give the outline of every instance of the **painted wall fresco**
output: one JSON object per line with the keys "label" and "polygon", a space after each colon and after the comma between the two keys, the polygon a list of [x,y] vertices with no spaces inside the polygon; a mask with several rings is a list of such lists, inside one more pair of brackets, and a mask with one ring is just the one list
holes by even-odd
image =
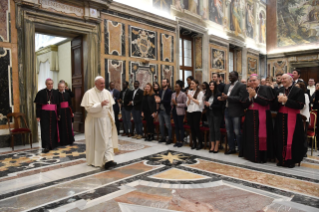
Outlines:
{"label": "painted wall fresco", "polygon": [[247,2],[246,7],[246,36],[251,37],[249,38],[254,38],[255,27],[255,19],[254,15],[255,11],[254,6],[252,2]]}
{"label": "painted wall fresco", "polygon": [[224,77],[228,77],[227,76],[229,69],[229,64],[228,66],[229,60],[229,46],[227,45],[211,41],[210,44],[210,57],[209,61],[210,65],[209,64],[210,74],[210,80],[212,80],[212,74],[215,73],[223,74]]}
{"label": "painted wall fresco", "polygon": [[144,29],[131,26],[129,26],[130,32],[130,56],[133,57],[157,60],[157,33],[153,31],[146,30]]}
{"label": "painted wall fresco", "polygon": [[0,3],[0,42],[9,42],[10,38],[10,21],[9,23],[10,17],[10,0],[1,0]]}
{"label": "painted wall fresco", "polygon": [[209,20],[210,20],[216,23],[221,25],[223,24],[223,20],[225,15],[224,14],[224,6],[223,8],[224,1],[222,0],[213,0],[209,2]]}
{"label": "painted wall fresco", "polygon": [[152,0],[153,2],[153,7],[157,8],[158,9],[163,10],[167,12],[170,12],[170,6],[172,5],[173,1],[174,0]]}
{"label": "painted wall fresco", "polygon": [[319,0],[293,0],[289,1],[285,0],[277,0],[277,43],[278,47],[292,46],[297,45],[308,44],[316,42],[319,42]]}
{"label": "painted wall fresco", "polygon": [[122,88],[122,84],[125,80],[126,72],[126,61],[122,61],[109,59],[105,59],[105,73],[106,85],[107,89],[109,86],[109,82],[113,82],[115,84],[115,88],[118,90],[121,90]]}
{"label": "painted wall fresco", "polygon": [[105,46],[104,48],[105,54],[109,54],[113,55],[124,56],[125,54],[125,24],[124,24],[117,22],[104,19],[104,36]]}
{"label": "painted wall fresco", "polygon": [[259,41],[260,43],[264,43],[265,45],[266,41],[266,16],[264,12],[260,12],[262,13],[259,13]]}
{"label": "painted wall fresco", "polygon": [[230,4],[230,30],[234,31],[235,35],[238,36],[239,34],[243,34],[243,23],[244,19],[243,16],[245,11],[243,9],[242,4],[240,0],[232,0]]}

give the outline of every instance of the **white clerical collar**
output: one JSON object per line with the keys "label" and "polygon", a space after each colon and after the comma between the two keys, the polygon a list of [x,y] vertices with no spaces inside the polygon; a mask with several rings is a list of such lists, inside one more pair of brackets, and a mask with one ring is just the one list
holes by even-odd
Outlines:
{"label": "white clerical collar", "polygon": [[63,94],[64,92],[65,94],[65,90],[61,91],[58,91]]}
{"label": "white clerical collar", "polygon": [[101,91],[95,86],[96,87],[94,87],[97,92],[103,92]]}
{"label": "white clerical collar", "polygon": [[52,89],[49,89],[47,88],[48,91],[52,91]]}

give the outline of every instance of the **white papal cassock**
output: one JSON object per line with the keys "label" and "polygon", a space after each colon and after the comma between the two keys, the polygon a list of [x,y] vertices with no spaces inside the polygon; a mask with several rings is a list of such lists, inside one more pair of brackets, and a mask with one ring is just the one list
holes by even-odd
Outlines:
{"label": "white papal cassock", "polygon": [[[114,160],[114,151],[118,151],[118,138],[117,131],[114,120],[113,104],[115,104],[114,100],[110,92],[105,89],[101,91],[94,87],[86,92],[82,100],[81,106],[85,108],[87,112],[87,116],[85,122],[86,155],[87,164],[95,166],[103,166],[106,162]],[[107,105],[102,107],[101,102],[108,99],[109,103]]]}

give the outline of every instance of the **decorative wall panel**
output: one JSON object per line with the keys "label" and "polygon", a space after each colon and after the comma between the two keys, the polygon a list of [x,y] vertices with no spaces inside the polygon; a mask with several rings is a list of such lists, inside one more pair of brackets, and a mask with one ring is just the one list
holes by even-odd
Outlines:
{"label": "decorative wall panel", "polygon": [[225,70],[225,51],[223,51],[211,48],[213,49],[211,49],[212,53],[211,51],[212,59],[212,63],[211,65],[213,69]]}
{"label": "decorative wall panel", "polygon": [[130,57],[141,58],[149,59],[153,60],[157,60],[157,32],[152,31],[139,28],[131,26],[129,26],[130,42]]}
{"label": "decorative wall panel", "polygon": [[12,80],[12,64],[11,49],[1,48],[0,46],[0,125],[4,125],[8,123],[7,122],[6,115],[13,112],[13,98],[12,93],[13,95]]}
{"label": "decorative wall panel", "polygon": [[174,66],[162,65],[161,68],[161,75],[162,79],[161,77],[162,81],[164,79],[169,79],[171,87],[173,87],[174,83],[175,83],[174,78],[175,80],[174,75]]}
{"label": "decorative wall panel", "polygon": [[11,42],[10,28],[11,23],[10,18],[10,0],[1,0],[0,3],[0,42]]}
{"label": "decorative wall panel", "polygon": [[130,85],[133,85],[134,81],[136,80],[140,82],[140,88],[143,89],[144,89],[145,85],[148,83],[158,82],[158,74],[157,65],[151,64],[146,65],[138,63],[139,62],[130,62],[130,72],[129,81]]}
{"label": "decorative wall panel", "polygon": [[195,75],[194,73],[195,77],[195,80],[196,78],[199,82],[200,85],[204,80],[203,79],[203,72],[201,71],[195,71]]}
{"label": "decorative wall panel", "polygon": [[161,52],[161,61],[170,62],[174,62],[174,36],[170,36],[165,34],[160,34]]}
{"label": "decorative wall panel", "polygon": [[202,37],[197,37],[193,40],[195,40],[195,68],[197,69],[201,69],[202,67]]}
{"label": "decorative wall panel", "polygon": [[105,59],[105,77],[107,84],[106,82],[106,87],[109,88],[109,83],[112,82],[115,84],[115,88],[118,90],[122,90],[122,84],[125,80],[125,73],[126,61],[122,61],[109,59]]}
{"label": "decorative wall panel", "polygon": [[259,55],[258,57],[254,55],[247,55],[247,76],[248,78],[251,74],[256,73],[256,74],[258,73],[259,61]]}
{"label": "decorative wall panel", "polygon": [[[210,57],[209,61],[210,77],[210,81],[212,78],[212,74],[215,73],[224,74],[227,78],[226,74],[227,76],[229,69],[229,48],[228,46],[223,44],[219,44],[215,42],[210,42]],[[203,79],[203,81],[207,81],[205,80]]]}
{"label": "decorative wall panel", "polygon": [[124,56],[125,54],[125,24],[124,24],[117,22],[104,19],[104,36],[105,54],[109,54],[113,55]]}

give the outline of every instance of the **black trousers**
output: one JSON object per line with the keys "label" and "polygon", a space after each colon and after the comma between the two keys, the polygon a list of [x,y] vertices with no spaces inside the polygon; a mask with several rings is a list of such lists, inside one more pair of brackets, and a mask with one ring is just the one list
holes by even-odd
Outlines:
{"label": "black trousers", "polygon": [[202,113],[198,111],[198,112],[187,113],[187,120],[189,125],[191,129],[192,136],[192,140],[195,144],[198,140],[198,142],[201,142],[200,126],[201,115]]}
{"label": "black trousers", "polygon": [[114,111],[115,123],[117,130],[117,131],[119,135],[120,127],[120,123],[118,118],[119,112],[120,111]]}
{"label": "black trousers", "polygon": [[154,130],[155,126],[154,125],[154,118],[150,112],[144,112],[144,118],[146,122],[147,130],[146,129],[147,134],[154,134]]}

